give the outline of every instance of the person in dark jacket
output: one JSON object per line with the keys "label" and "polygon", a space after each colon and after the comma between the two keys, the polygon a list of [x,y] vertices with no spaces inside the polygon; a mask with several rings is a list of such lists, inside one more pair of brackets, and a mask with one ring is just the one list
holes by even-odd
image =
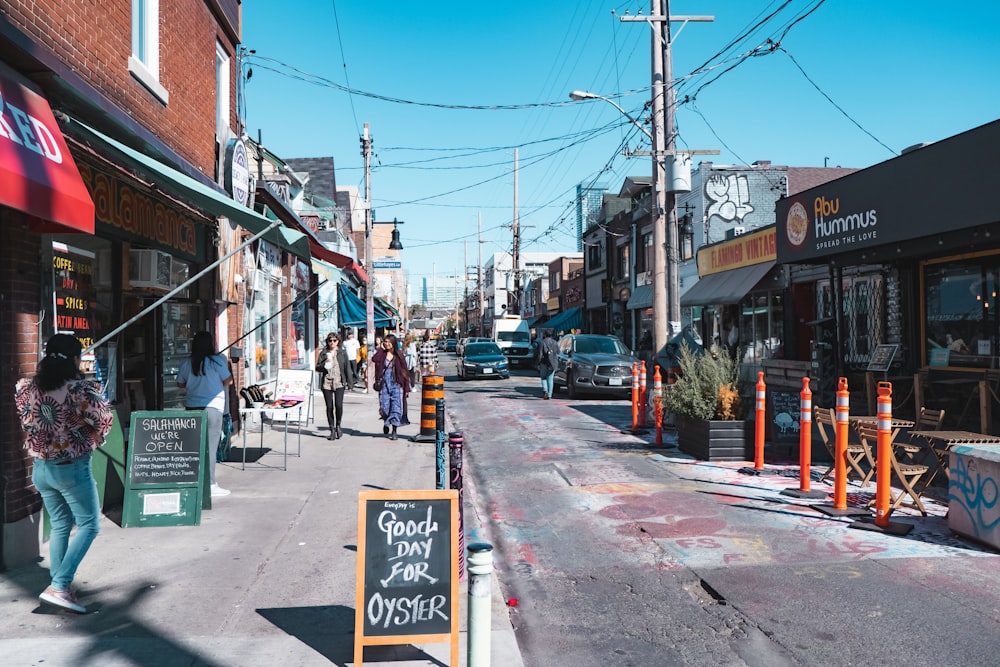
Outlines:
{"label": "person in dark jacket", "polygon": [[327,418],[330,429],[329,440],[339,439],[342,435],[343,401],[345,390],[354,384],[355,378],[352,366],[345,350],[340,347],[340,337],[334,333],[329,333],[326,339],[326,347],[320,351],[316,369],[321,378],[321,389],[325,400]]}
{"label": "person in dark jacket", "polygon": [[543,339],[538,348],[538,364],[542,387],[544,400],[549,400],[553,393],[554,389],[554,373],[558,363],[559,350],[558,345],[552,337],[552,330],[546,330],[543,335]]}
{"label": "person in dark jacket", "polygon": [[388,434],[391,440],[397,440],[397,427],[406,423],[404,416],[407,397],[411,390],[409,376],[403,355],[400,351],[396,335],[388,334],[383,341],[379,349],[370,361],[374,369],[374,387],[379,393],[379,413],[384,422],[383,433]]}

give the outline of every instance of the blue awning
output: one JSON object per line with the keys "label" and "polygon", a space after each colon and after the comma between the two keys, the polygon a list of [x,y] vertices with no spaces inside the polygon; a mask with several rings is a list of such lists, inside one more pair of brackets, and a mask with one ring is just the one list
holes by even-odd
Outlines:
{"label": "blue awning", "polygon": [[556,333],[569,331],[582,328],[582,312],[580,307],[573,307],[553,317],[553,318],[541,325],[542,328],[553,330]]}
{"label": "blue awning", "polygon": [[[367,326],[366,303],[350,290],[341,284],[338,290],[338,314],[340,327],[349,326],[362,327]],[[378,327],[394,327],[394,319],[376,305],[374,313],[374,325]]]}

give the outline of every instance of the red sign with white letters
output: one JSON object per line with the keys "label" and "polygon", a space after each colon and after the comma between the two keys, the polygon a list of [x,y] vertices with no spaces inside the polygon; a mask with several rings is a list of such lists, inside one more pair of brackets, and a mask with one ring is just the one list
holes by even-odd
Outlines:
{"label": "red sign with white letters", "polygon": [[46,99],[15,79],[15,75],[5,69],[0,71],[0,204],[23,211],[44,221],[53,222],[70,230],[94,234],[94,205],[79,173]]}

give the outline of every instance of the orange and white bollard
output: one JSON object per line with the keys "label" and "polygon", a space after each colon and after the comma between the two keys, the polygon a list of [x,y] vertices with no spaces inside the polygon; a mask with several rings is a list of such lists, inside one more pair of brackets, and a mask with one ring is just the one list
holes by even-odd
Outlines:
{"label": "orange and white bollard", "polygon": [[645,361],[641,361],[639,379],[639,425],[643,427],[647,426],[647,380],[646,365]]}
{"label": "orange and white bollard", "polygon": [[663,442],[662,435],[662,420],[663,416],[662,399],[662,383],[659,365],[656,365],[654,369],[654,395],[653,399],[654,405],[654,417],[656,432],[656,437],[655,442],[657,446],[662,446]]}
{"label": "orange and white bollard", "polygon": [[834,509],[839,510],[847,510],[846,496],[847,470],[846,460],[849,429],[849,395],[847,378],[841,376],[836,394],[835,427],[835,465],[834,488]]}
{"label": "orange and white bollard", "polygon": [[638,431],[638,413],[639,391],[639,378],[638,365],[635,361],[632,366],[632,431]]}
{"label": "orange and white bollard", "polygon": [[827,497],[827,493],[819,490],[815,491],[811,490],[811,457],[812,439],[811,435],[812,425],[812,394],[809,384],[809,377],[803,377],[803,387],[800,393],[800,416],[799,423],[800,457],[800,479],[798,488],[791,488],[783,490],[781,494],[799,498],[817,499]]}
{"label": "orange and white bollard", "polygon": [[758,371],[758,381],[756,387],[756,403],[755,446],[755,456],[754,469],[758,471],[763,470],[764,466],[765,413],[766,411],[766,386],[764,380],[764,372]]}
{"label": "orange and white bollard", "polygon": [[891,459],[892,421],[891,402],[892,387],[890,382],[878,382],[877,411],[877,425],[878,433],[877,437],[876,476],[875,524],[883,529],[889,526],[889,515],[891,495],[891,470],[888,464]]}
{"label": "orange and white bollard", "polygon": [[810,477],[811,457],[812,399],[812,393],[809,387],[809,377],[803,377],[803,387],[800,393],[800,483],[799,490],[804,493],[809,493],[811,481]]}

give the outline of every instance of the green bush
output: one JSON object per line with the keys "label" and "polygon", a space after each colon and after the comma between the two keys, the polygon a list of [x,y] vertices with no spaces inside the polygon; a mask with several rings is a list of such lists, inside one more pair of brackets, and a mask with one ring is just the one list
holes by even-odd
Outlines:
{"label": "green bush", "polygon": [[675,383],[664,389],[664,408],[676,415],[691,419],[718,420],[736,420],[739,412],[739,395],[737,389],[739,363],[724,350],[715,355],[707,353],[697,353],[684,344],[681,349],[679,359],[681,374]]}

